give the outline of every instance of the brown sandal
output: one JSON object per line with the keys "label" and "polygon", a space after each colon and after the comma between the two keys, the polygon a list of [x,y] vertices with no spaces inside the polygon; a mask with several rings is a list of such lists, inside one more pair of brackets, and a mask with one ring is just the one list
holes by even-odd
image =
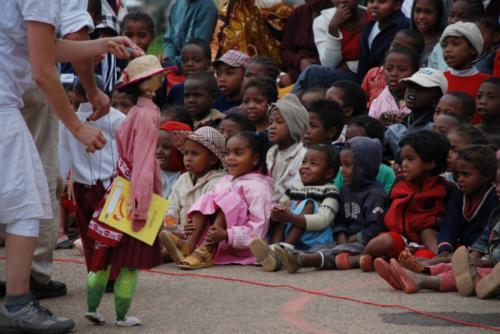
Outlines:
{"label": "brown sandal", "polygon": [[179,268],[187,270],[193,270],[205,268],[213,266],[213,254],[208,250],[206,246],[201,246],[193,251],[191,255],[184,258],[178,265]]}

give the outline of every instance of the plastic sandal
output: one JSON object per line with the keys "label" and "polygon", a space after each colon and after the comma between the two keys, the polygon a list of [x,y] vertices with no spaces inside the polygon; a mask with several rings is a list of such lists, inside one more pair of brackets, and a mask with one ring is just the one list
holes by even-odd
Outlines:
{"label": "plastic sandal", "polygon": [[363,272],[370,272],[374,271],[373,262],[373,258],[371,255],[365,254],[359,258],[359,266]]}
{"label": "plastic sandal", "polygon": [[390,268],[390,264],[383,259],[381,258],[376,258],[374,261],[374,266],[375,270],[379,276],[385,280],[391,287],[397,290],[402,290],[402,286],[400,282],[398,277],[393,274]]}
{"label": "plastic sandal", "polygon": [[280,246],[275,246],[274,249],[275,254],[276,254],[287,271],[287,272],[292,274],[295,273],[300,269],[300,265],[298,264],[297,257],[299,256],[298,252],[295,252],[287,248],[284,248]]}
{"label": "plastic sandal", "polygon": [[335,265],[337,269],[344,270],[351,269],[355,267],[355,264],[349,261],[349,258],[350,254],[345,252],[343,252],[336,255],[335,260]]}
{"label": "plastic sandal", "polygon": [[[189,270],[193,270],[205,268],[213,266],[213,254],[204,246],[198,248],[194,251],[192,255],[186,257],[179,263],[178,267],[182,269]],[[194,257],[193,254],[197,254]]]}
{"label": "plastic sandal", "polygon": [[404,271],[407,270],[403,268],[395,259],[391,259],[390,262],[390,269],[395,277],[401,282],[401,284],[402,288],[405,293],[410,294],[417,292],[417,288],[415,283],[411,276],[409,276],[407,272]]}
{"label": "plastic sandal", "polygon": [[263,270],[269,272],[273,272],[281,269],[282,265],[281,259],[276,255],[272,248],[268,245],[266,241],[261,239],[257,238],[250,243],[250,248],[251,252],[256,258],[256,262],[261,265]]}

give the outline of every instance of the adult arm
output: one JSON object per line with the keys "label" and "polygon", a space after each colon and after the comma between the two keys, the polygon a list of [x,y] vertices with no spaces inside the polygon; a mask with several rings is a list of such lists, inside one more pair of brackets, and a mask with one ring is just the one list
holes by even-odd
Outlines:
{"label": "adult arm", "polygon": [[330,20],[327,19],[332,17],[336,14],[336,9],[333,7],[328,15],[322,14],[315,19],[313,25],[313,30],[315,43],[318,50],[321,65],[336,68],[342,59],[341,41],[343,37],[341,31],[337,28],[337,34],[335,35],[330,34],[329,30]]}
{"label": "adult arm", "polygon": [[41,90],[46,100],[54,112],[61,120],[72,134],[84,145],[86,146],[88,151],[92,152],[103,147],[106,141],[101,131],[80,121],[70,105],[56,70],[55,63],[56,48],[55,37],[55,28],[50,24],[34,21],[27,21],[29,55],[32,67],[32,72],[33,78]]}

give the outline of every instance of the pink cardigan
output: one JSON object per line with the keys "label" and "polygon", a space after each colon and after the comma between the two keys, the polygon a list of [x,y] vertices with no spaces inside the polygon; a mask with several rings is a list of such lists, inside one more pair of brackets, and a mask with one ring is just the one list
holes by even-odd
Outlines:
{"label": "pink cardigan", "polygon": [[161,195],[162,189],[162,182],[160,171],[159,164],[155,156],[159,133],[159,128],[160,114],[158,107],[149,99],[140,97],[135,106],[131,109],[126,118],[117,129],[115,134],[118,153],[121,159],[125,161],[131,170],[131,178],[132,192],[131,197],[132,203],[135,203],[132,208],[132,219],[145,220],[147,216],[147,212],[150,205],[152,193]]}
{"label": "pink cardigan", "polygon": [[390,92],[388,86],[386,86],[379,95],[379,96],[372,101],[369,111],[369,116],[374,118],[379,119],[382,113],[390,111],[394,112],[395,111],[406,114],[410,113],[410,111],[404,104],[400,109],[398,106],[394,98]]}

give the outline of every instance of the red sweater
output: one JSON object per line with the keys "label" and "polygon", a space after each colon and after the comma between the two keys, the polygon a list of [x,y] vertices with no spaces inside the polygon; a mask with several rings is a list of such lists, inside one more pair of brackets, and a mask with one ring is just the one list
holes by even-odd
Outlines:
{"label": "red sweater", "polygon": [[[465,93],[469,95],[475,100],[478,91],[481,84],[491,76],[487,74],[479,72],[471,76],[457,76],[453,74],[449,71],[445,71],[444,74],[448,82],[448,92],[461,92]],[[480,121],[479,116],[475,112],[472,119],[472,124],[478,124]]]}
{"label": "red sweater", "polygon": [[399,233],[411,241],[420,243],[420,232],[426,228],[432,227],[438,224],[443,217],[445,212],[447,199],[450,188],[446,180],[441,177],[430,177],[424,183],[423,187],[421,188],[403,179],[401,179],[395,183],[391,191],[390,196],[391,203],[389,208],[385,215],[384,222],[389,231]]}

